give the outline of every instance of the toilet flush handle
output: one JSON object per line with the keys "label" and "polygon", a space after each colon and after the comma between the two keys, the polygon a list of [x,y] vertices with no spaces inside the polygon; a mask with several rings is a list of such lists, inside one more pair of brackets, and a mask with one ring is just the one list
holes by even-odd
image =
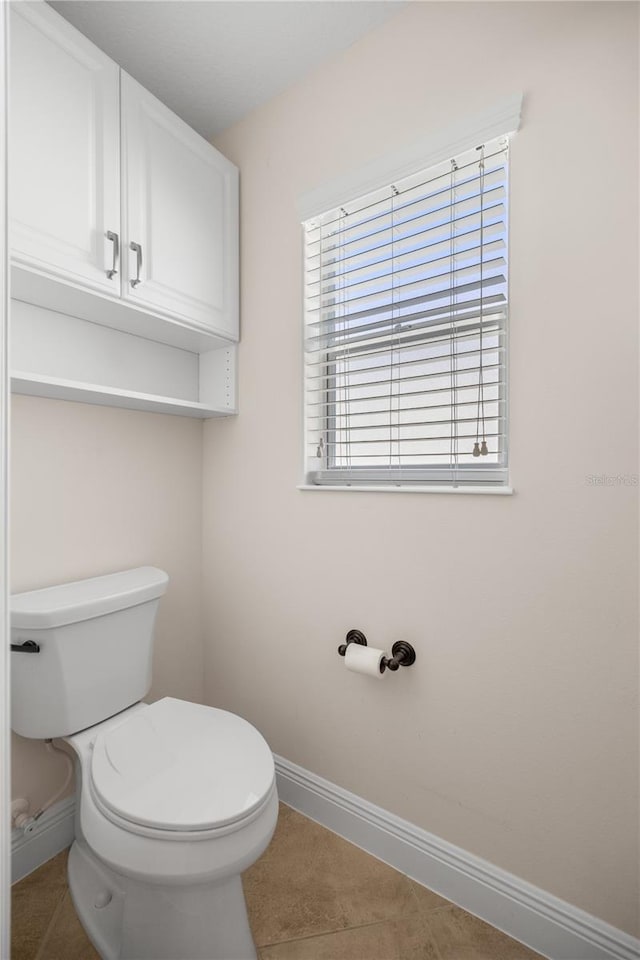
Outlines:
{"label": "toilet flush handle", "polygon": [[12,652],[35,653],[40,653],[40,646],[35,640],[26,640],[22,643],[12,643],[10,648]]}

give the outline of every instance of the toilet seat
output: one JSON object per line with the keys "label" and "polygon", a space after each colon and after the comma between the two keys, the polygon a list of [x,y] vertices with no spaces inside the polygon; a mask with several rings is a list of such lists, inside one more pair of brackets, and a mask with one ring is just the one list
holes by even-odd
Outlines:
{"label": "toilet seat", "polygon": [[223,710],[169,698],[165,698],[126,718],[121,723],[99,733],[93,745],[90,769],[91,794],[97,807],[112,822],[131,833],[166,839],[195,840],[235,831],[257,817],[269,802],[275,788],[275,772],[272,754],[260,733],[244,719]]}

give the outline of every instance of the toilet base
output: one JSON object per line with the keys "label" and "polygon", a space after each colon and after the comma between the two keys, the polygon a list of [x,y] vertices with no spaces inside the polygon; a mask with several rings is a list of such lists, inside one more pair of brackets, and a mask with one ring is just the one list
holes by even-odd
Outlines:
{"label": "toilet base", "polygon": [[256,960],[257,955],[249,925],[240,875],[213,882],[194,885],[175,886],[142,883],[116,873],[99,860],[83,840],[76,840],[70,850],[68,871],[70,892],[79,918],[87,934],[103,960],[240,960]]}

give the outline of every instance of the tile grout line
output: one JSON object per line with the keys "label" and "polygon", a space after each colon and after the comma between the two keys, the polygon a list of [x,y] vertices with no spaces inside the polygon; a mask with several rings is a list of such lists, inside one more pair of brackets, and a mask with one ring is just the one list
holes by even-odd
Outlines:
{"label": "tile grout line", "polygon": [[[292,937],[282,940],[272,940],[268,942],[256,944],[259,949],[311,939],[318,937],[341,933],[350,930],[361,929],[381,923],[390,922],[407,921],[418,917],[423,919],[423,909],[418,900],[413,887],[413,881],[408,876],[400,874],[409,887],[410,896],[414,903],[415,913],[408,914],[402,913],[396,917],[392,916],[360,923],[352,924],[345,927],[338,927],[313,933],[309,933],[296,937]],[[360,849],[354,844],[341,838],[346,843],[355,848]],[[393,868],[388,868],[397,873]]]}
{"label": "tile grout line", "polygon": [[[417,918],[425,920],[420,909],[417,915],[409,915],[387,918],[335,929],[309,934],[299,937],[295,937],[284,940],[272,941],[257,946],[260,951],[273,947],[281,946],[285,944],[301,942],[363,929],[388,923],[408,923]],[[429,939],[433,942],[433,936],[429,927]],[[438,952],[438,957],[440,957],[439,949]]]}
{"label": "tile grout line", "polygon": [[428,914],[440,911],[448,908],[451,903],[441,905],[430,910],[425,910],[420,903],[415,887],[417,881],[413,881],[410,877],[411,891],[417,906],[419,914],[425,925],[428,934],[429,940],[436,954],[437,960],[442,960],[442,956],[440,952],[438,944],[428,920]]}
{"label": "tile grout line", "polygon": [[407,923],[412,920],[421,919],[425,924],[430,943],[434,947],[438,960],[442,957],[441,953],[428,920],[429,914],[436,913],[442,910],[447,910],[455,904],[449,903],[444,903],[429,910],[425,909],[420,903],[415,888],[416,881],[404,874],[403,875],[409,883],[412,898],[416,908],[416,913],[408,914],[402,914],[396,917],[386,917],[380,920],[371,920],[366,923],[358,923],[345,927],[339,927],[314,933],[308,933],[301,937],[290,937],[285,940],[271,940],[267,943],[256,944],[259,951],[265,950],[271,947],[278,947],[288,943],[301,943],[306,940],[313,940],[323,937],[328,937],[354,930],[362,930],[385,923]]}
{"label": "tile grout line", "polygon": [[[431,907],[429,897],[421,897],[421,893],[429,888],[387,864],[383,865],[399,878],[400,886],[393,885],[388,897],[379,900],[383,908],[395,903],[399,906],[398,914],[331,929],[309,931],[302,935],[256,943],[259,958],[265,960],[265,954],[273,950],[277,957],[286,946],[299,943],[303,949],[303,942],[352,933],[357,944],[356,932],[362,933],[369,928],[392,924],[396,925],[397,935],[403,943],[407,935],[412,936],[408,926],[415,921],[418,928],[417,933],[422,943],[422,949],[430,948],[433,952],[433,960],[443,960],[444,953],[448,948],[446,934],[443,940],[443,951],[441,951],[438,935],[438,918],[453,910],[459,910],[455,904],[436,894],[439,904]],[[53,903],[44,932],[34,944],[33,960],[46,960],[50,946],[55,940],[57,927],[63,918],[69,881],[65,880],[57,903],[53,897]],[[368,859],[377,859],[339,835],[331,834],[343,843],[360,851]],[[318,826],[323,833],[328,829],[290,808],[305,821]],[[314,848],[314,855],[309,862],[317,864],[320,857],[320,850]],[[345,870],[344,879],[354,882],[353,871]],[[402,891],[409,883],[409,895],[406,899]],[[376,936],[374,932],[364,937]],[[297,850],[294,843],[294,857]],[[394,900],[397,894],[399,901]],[[313,883],[318,879],[314,876]]]}
{"label": "tile grout line", "polygon": [[[454,905],[442,898],[436,896],[437,906],[430,907],[422,903],[418,895],[419,884],[406,874],[387,864],[380,864],[391,874],[395,875],[405,891],[404,906],[389,913],[384,912],[376,918],[359,921],[354,917],[350,923],[347,918],[343,916],[343,925],[336,925],[337,918],[325,927],[296,931],[272,931],[268,939],[256,938],[258,949],[263,951],[289,944],[366,929],[367,927],[388,923],[398,923],[406,925],[410,922],[416,921],[424,931],[425,943],[432,947],[434,960],[441,960],[441,953],[434,943],[432,928],[426,921],[426,915],[436,910],[451,908]],[[285,811],[321,835],[327,831],[326,827],[287,804],[281,801],[281,812]],[[375,861],[374,857],[344,837],[329,831],[334,840],[368,860]],[[315,850],[311,863],[315,863],[320,855],[319,850]],[[248,903],[251,914],[251,898],[248,894]]]}
{"label": "tile grout line", "polygon": [[37,951],[33,960],[43,960],[43,952],[48,938],[61,911],[67,892],[66,886],[62,889],[60,898],[55,908],[52,913],[50,920],[43,935]]}
{"label": "tile grout line", "polygon": [[[445,902],[431,908],[426,908],[420,904],[417,893],[415,889],[416,886],[424,886],[406,875],[412,884],[412,893],[416,900],[420,914],[426,919],[433,914],[438,913],[442,911],[454,909],[461,909],[452,901],[447,901],[444,897],[440,898]],[[427,887],[424,887],[424,889],[431,890]]]}

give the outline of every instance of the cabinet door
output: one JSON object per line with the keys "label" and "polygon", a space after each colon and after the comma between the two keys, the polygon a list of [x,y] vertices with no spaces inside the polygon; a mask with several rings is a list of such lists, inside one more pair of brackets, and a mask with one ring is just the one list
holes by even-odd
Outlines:
{"label": "cabinet door", "polygon": [[214,331],[232,339],[238,337],[238,170],[230,162],[134,80],[122,72],[123,231],[126,247],[123,257],[123,296],[139,304]]}
{"label": "cabinet door", "polygon": [[15,261],[58,277],[120,295],[120,275],[111,273],[114,248],[120,233],[119,134],[119,67],[44,3],[12,3],[11,8],[10,99],[10,179],[9,184],[11,257]]}

